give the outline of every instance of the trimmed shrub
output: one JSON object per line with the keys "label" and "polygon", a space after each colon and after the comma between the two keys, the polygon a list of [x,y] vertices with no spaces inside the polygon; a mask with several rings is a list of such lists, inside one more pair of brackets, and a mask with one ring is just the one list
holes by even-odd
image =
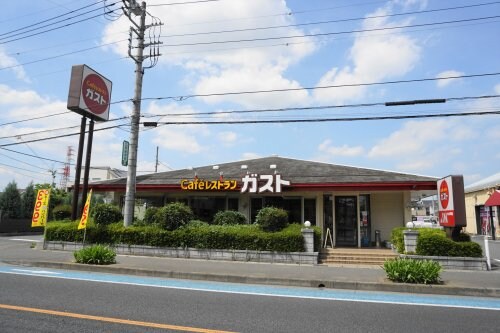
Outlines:
{"label": "trimmed shrub", "polygon": [[283,229],[287,226],[288,222],[288,212],[283,209],[274,207],[267,207],[260,209],[257,215],[255,223],[259,225],[264,231],[270,232],[274,232],[279,231]]}
{"label": "trimmed shrub", "polygon": [[190,207],[183,203],[177,202],[173,202],[159,209],[156,215],[156,220],[159,226],[166,230],[175,230],[182,226],[186,225],[189,221],[193,219],[193,213]]}
{"label": "trimmed shrub", "polygon": [[386,260],[384,264],[383,268],[390,280],[396,282],[426,284],[436,284],[440,282],[440,273],[442,269],[439,263],[431,260],[419,260],[400,258],[395,258],[397,259]]}
{"label": "trimmed shrub", "polygon": [[458,242],[471,242],[471,236],[469,234],[461,232],[458,236],[457,241]]}
{"label": "trimmed shrub", "polygon": [[156,216],[160,208],[156,207],[148,207],[145,212],[144,217],[142,221],[144,225],[152,225],[157,223],[157,218]]}
{"label": "trimmed shrub", "polygon": [[64,205],[59,205],[53,208],[52,212],[54,220],[61,220],[70,219],[71,217],[72,209],[71,205],[66,204]]}
{"label": "trimmed shrub", "polygon": [[118,222],[123,220],[123,216],[119,208],[111,204],[97,204],[95,207],[91,208],[91,215],[94,219],[94,223],[99,224],[106,225]]}
{"label": "trimmed shrub", "polygon": [[479,244],[472,242],[454,242],[453,240],[434,234],[429,234],[425,235],[419,235],[417,242],[417,246],[416,251],[418,255],[429,256],[440,256],[463,257],[482,257],[482,250]]}
{"label": "trimmed shrub", "polygon": [[[398,253],[405,253],[404,240],[404,235],[403,231],[407,230],[411,230],[413,228],[400,227],[392,229],[391,234],[391,242],[396,249]],[[440,229],[428,228],[419,228],[415,230],[419,231],[419,237],[422,235],[427,235],[431,234],[443,237],[447,237],[444,231]]]}
{"label": "trimmed shrub", "polygon": [[107,265],[115,263],[116,253],[110,248],[106,246],[97,244],[99,245],[93,245],[74,252],[74,257],[77,263],[89,264],[98,265]]}
{"label": "trimmed shrub", "polygon": [[233,211],[230,210],[226,211],[220,211],[216,213],[214,217],[213,224],[218,225],[231,225],[246,224],[247,222],[245,215],[237,211]]}
{"label": "trimmed shrub", "polygon": [[[281,231],[271,233],[262,231],[257,225],[210,225],[197,221],[192,221],[183,227],[172,231],[165,230],[157,226],[140,226],[125,227],[120,223],[108,225],[96,225],[92,223],[87,225],[86,242],[90,243],[113,244],[145,245],[161,247],[184,247],[214,249],[228,249],[285,252],[304,252],[304,243],[301,231],[302,226],[298,224],[292,224]],[[46,240],[51,241],[59,241],[82,242],[83,232],[77,230],[78,222],[54,222],[47,225]],[[320,229],[314,226],[315,250],[320,248]]]}

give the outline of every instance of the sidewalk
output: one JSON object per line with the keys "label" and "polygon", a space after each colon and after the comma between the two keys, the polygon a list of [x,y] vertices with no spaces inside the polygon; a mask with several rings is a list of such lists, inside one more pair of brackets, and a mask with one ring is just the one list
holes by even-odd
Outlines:
{"label": "sidewalk", "polygon": [[331,266],[257,263],[150,257],[126,256],[121,255],[117,256],[117,264],[106,266],[83,265],[74,263],[73,252],[41,250],[39,245],[36,249],[31,249],[29,244],[9,244],[1,248],[0,261],[9,264],[39,267],[100,272],[119,274],[216,281],[226,282],[311,287],[316,288],[320,287],[344,289],[401,292],[454,295],[500,297],[500,270],[488,271],[444,271],[441,276],[443,281],[443,285],[427,285],[401,284],[388,281],[382,268],[378,267],[337,267]]}

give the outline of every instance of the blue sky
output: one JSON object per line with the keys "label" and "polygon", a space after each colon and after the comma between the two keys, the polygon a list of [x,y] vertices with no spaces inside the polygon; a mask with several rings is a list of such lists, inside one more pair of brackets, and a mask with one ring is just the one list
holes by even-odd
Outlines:
{"label": "blue sky", "polygon": [[[142,102],[142,121],[278,120],[499,111],[500,98],[458,99],[471,96],[500,95],[500,75],[365,86],[358,84],[463,76],[500,72],[500,47],[497,43],[500,27],[500,2],[476,1],[398,0],[394,1],[340,0],[224,0],[182,4],[188,0],[148,0],[147,11],[165,24],[154,32],[163,43],[158,64],[144,73],[143,98],[172,97],[178,98]],[[166,125],[151,129],[140,128],[138,174],[154,170],[156,147],[159,146],[159,171],[215,164],[275,154],[287,157],[440,177],[463,173],[466,185],[499,172],[500,115],[370,121],[209,125]],[[24,38],[28,34],[40,32],[41,26],[55,22],[36,23],[75,11],[58,19],[80,15],[44,30],[102,13],[103,2],[90,0],[20,0],[3,4],[0,20],[0,189],[14,179],[21,188],[29,182],[51,182],[50,169],[62,171],[68,145],[77,150],[78,136],[39,141],[43,138],[77,132],[81,117],[66,109],[71,65],[86,64],[113,81],[112,101],[132,99],[134,91],[134,62],[127,57],[128,19],[123,16],[118,19],[101,16],[59,29]],[[129,118],[95,126],[124,125],[118,128],[95,132],[91,166],[121,167],[121,146],[130,136]],[[448,103],[392,107],[380,106],[352,107],[257,113],[219,113],[225,111],[368,104],[433,98],[452,98]],[[283,92],[180,98],[184,96],[293,88]],[[130,115],[131,103],[112,104],[110,120]],[[303,89],[346,84],[355,86],[340,88]],[[31,121],[24,120],[59,113],[63,114]],[[195,115],[203,112],[218,112],[214,115]],[[257,41],[233,42],[249,39],[261,39]],[[239,31],[206,34],[225,30]],[[392,29],[400,26],[411,26],[403,29]],[[452,7],[462,8],[434,11]]]}

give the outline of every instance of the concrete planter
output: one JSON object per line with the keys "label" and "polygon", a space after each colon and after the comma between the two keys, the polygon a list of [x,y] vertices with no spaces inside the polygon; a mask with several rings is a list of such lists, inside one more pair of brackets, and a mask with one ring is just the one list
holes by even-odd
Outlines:
{"label": "concrete planter", "polygon": [[[289,252],[285,253],[265,251],[235,250],[206,249],[188,248],[172,248],[119,244],[112,246],[117,254],[128,255],[151,256],[159,257],[186,258],[213,260],[242,261],[251,262],[283,263],[316,265],[318,262],[318,252]],[[83,248],[82,243],[55,241],[48,241],[44,243],[44,249],[49,250],[54,250],[75,251]]]}
{"label": "concrete planter", "polygon": [[485,258],[458,257],[432,256],[406,255],[401,254],[400,257],[404,258],[424,260],[432,260],[437,262],[446,270],[487,270],[487,263]]}

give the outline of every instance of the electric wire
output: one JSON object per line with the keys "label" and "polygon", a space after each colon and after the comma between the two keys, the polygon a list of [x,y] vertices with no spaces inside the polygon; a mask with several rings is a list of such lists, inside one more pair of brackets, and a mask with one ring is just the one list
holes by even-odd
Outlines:
{"label": "electric wire", "polygon": [[485,3],[468,5],[451,7],[434,9],[415,11],[406,12],[382,15],[367,16],[363,17],[340,19],[320,21],[283,25],[260,27],[237,29],[232,29],[216,31],[209,31],[180,34],[175,34],[160,36],[165,38],[176,37],[182,37],[202,35],[215,34],[228,33],[252,31],[265,30],[283,28],[297,27],[315,25],[346,22],[363,20],[372,19],[376,19],[409,15],[429,13],[463,9],[474,7],[484,6],[498,4],[500,3],[499,1]]}
{"label": "electric wire", "polygon": [[416,24],[405,25],[366,29],[361,29],[346,31],[315,33],[308,33],[300,35],[269,37],[255,38],[219,41],[195,42],[188,43],[164,44],[160,47],[176,47],[183,46],[206,45],[218,44],[237,43],[274,40],[289,39],[312,37],[319,37],[336,35],[369,32],[402,29],[420,27],[432,26],[476,21],[493,19],[496,18],[500,18],[500,15],[495,15],[493,16],[489,16],[466,19],[455,20],[436,22]]}

